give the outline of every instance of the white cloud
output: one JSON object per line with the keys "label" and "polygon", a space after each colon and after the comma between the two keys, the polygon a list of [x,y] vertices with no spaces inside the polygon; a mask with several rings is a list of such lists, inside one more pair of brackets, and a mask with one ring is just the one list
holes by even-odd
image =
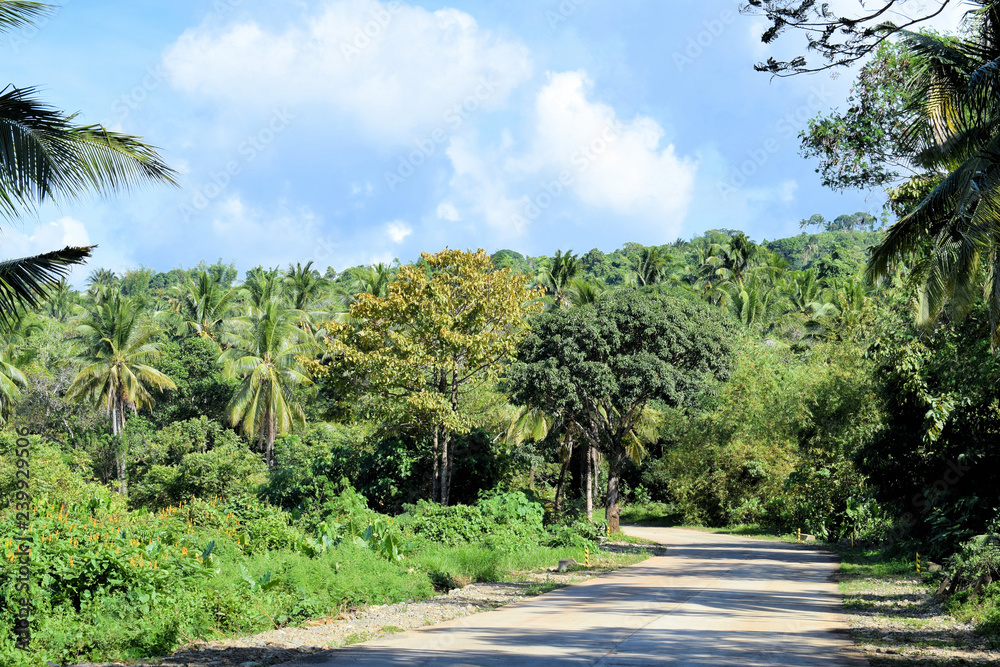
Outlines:
{"label": "white cloud", "polygon": [[444,202],[439,205],[437,209],[437,218],[451,222],[457,222],[461,220],[461,216],[455,206],[449,202]]}
{"label": "white cloud", "polygon": [[480,27],[471,15],[451,8],[434,11],[401,3],[372,0],[336,0],[323,3],[319,11],[294,21],[282,31],[250,21],[216,29],[211,22],[187,31],[165,52],[164,63],[173,84],[185,92],[238,108],[255,107],[270,108],[277,99],[284,105],[340,112],[354,121],[371,138],[389,142],[409,140],[418,130],[461,122],[463,113],[501,107],[512,90],[531,76],[532,65],[528,49],[520,43],[508,41]]}
{"label": "white cloud", "polygon": [[624,121],[611,106],[589,99],[593,84],[582,70],[551,75],[536,97],[534,129],[525,149],[506,136],[495,146],[480,146],[467,137],[453,138],[447,152],[455,171],[452,185],[456,199],[502,235],[498,242],[527,233],[533,222],[550,210],[567,208],[566,193],[572,193],[574,200],[592,209],[616,215],[617,223],[635,234],[652,230],[664,238],[671,238],[679,232],[691,200],[698,164],[692,159],[677,157],[673,145],[663,145],[664,129],[652,118],[640,115]]}
{"label": "white cloud", "polygon": [[[80,247],[92,245],[89,233],[84,223],[74,218],[67,216],[54,221],[38,225],[29,233],[7,228],[2,231],[2,242],[5,258],[11,259],[36,255],[61,249],[68,246]],[[81,283],[90,270],[87,265],[80,265],[73,268],[68,278],[75,286]]]}
{"label": "white cloud", "polygon": [[537,157],[548,159],[561,170],[577,174],[572,187],[586,204],[609,209],[619,215],[659,219],[661,223],[681,222],[690,199],[697,164],[689,160],[677,158],[673,145],[660,146],[664,133],[659,124],[648,116],[637,116],[629,122],[622,122],[611,106],[587,100],[587,93],[594,85],[582,71],[553,74],[537,99],[538,129]]}
{"label": "white cloud", "polygon": [[409,236],[413,233],[413,229],[409,225],[402,221],[395,221],[388,224],[386,228],[388,236],[392,241],[393,243],[400,244]]}
{"label": "white cloud", "polygon": [[302,207],[292,210],[282,204],[271,210],[249,204],[237,196],[215,202],[205,214],[211,217],[211,229],[215,238],[209,245],[224,247],[234,257],[251,258],[255,265],[259,263],[266,267],[284,266],[288,261],[314,262],[317,267],[340,266],[339,243],[327,235],[319,218],[308,208]]}
{"label": "white cloud", "polygon": [[16,230],[4,229],[2,238],[5,255],[10,258],[24,257],[43,253],[63,248],[67,246],[86,246],[91,245],[90,236],[83,222],[71,217],[64,217],[58,220],[36,226],[29,235]]}

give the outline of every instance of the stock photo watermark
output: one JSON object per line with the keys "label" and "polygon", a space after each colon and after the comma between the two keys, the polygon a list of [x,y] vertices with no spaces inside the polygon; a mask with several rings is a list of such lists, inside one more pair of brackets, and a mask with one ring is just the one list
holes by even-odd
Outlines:
{"label": "stock photo watermark", "polygon": [[451,133],[459,128],[493,96],[500,86],[500,82],[489,76],[480,77],[477,87],[472,93],[445,111],[442,118],[449,128],[438,127],[423,138],[415,140],[415,149],[408,154],[399,157],[396,171],[386,171],[383,178],[392,193],[410,177],[437,152],[439,146],[447,142]]}
{"label": "stock photo watermark", "polygon": [[576,12],[582,6],[587,4],[588,0],[563,0],[554,8],[546,10],[545,15],[546,19],[553,30],[557,29],[560,25],[568,21]]}
{"label": "stock photo watermark", "polygon": [[765,140],[758,146],[747,151],[745,159],[731,172],[728,180],[716,183],[719,194],[726,200],[743,187],[769,162],[774,155],[780,152],[785,142],[793,140],[797,137],[798,131],[808,120],[828,106],[828,101],[832,95],[823,84],[813,88],[805,104],[785,114],[774,126],[775,135]]}
{"label": "stock photo watermark", "polygon": [[689,38],[687,43],[683,50],[674,52],[673,59],[678,72],[682,72],[704,54],[724,33],[727,27],[735,22],[737,15],[734,11],[724,10],[716,18],[708,20],[703,23],[703,29],[695,35]]}
{"label": "stock photo watermark", "polygon": [[522,211],[512,217],[511,224],[516,228],[521,228],[536,220],[548,209],[575,183],[578,176],[583,173],[615,143],[621,134],[623,128],[619,121],[607,123],[600,135],[578,148],[572,156],[570,161],[573,168],[561,171],[556,178],[541,185],[535,195],[529,198]]}
{"label": "stock photo watermark", "polygon": [[289,126],[297,116],[286,109],[274,111],[268,123],[256,133],[249,136],[239,144],[236,150],[239,159],[231,158],[222,168],[211,173],[209,177],[209,182],[197,188],[189,200],[181,206],[180,211],[184,220],[188,221],[198,213],[204,210],[229,187],[235,177],[242,173],[245,167],[252,162],[275,141],[278,136]]}
{"label": "stock photo watermark", "polygon": [[378,41],[397,15],[402,11],[402,3],[394,0],[384,8],[380,7],[371,12],[371,19],[362,26],[356,28],[352,40],[341,42],[340,49],[347,63],[350,63],[367,49]]}
{"label": "stock photo watermark", "polygon": [[[160,88],[169,75],[162,63],[147,67],[142,79],[129,91],[113,101],[112,108],[116,121],[120,123],[124,121],[147,101],[153,92]],[[244,4],[246,0],[213,0],[212,11],[208,14],[208,18],[223,19]]]}
{"label": "stock photo watermark", "polygon": [[15,54],[20,52],[21,48],[30,42],[46,27],[68,6],[73,4],[74,0],[64,0],[61,5],[57,5],[51,6],[49,11],[37,19],[25,25],[19,31],[12,33],[6,42],[6,46],[10,47]]}
{"label": "stock photo watermark", "polygon": [[10,561],[17,564],[14,592],[21,595],[16,601],[14,612],[15,621],[13,631],[17,639],[15,648],[28,652],[31,639],[30,620],[32,605],[29,593],[30,589],[30,571],[32,538],[29,533],[31,505],[30,484],[30,442],[27,436],[32,435],[27,428],[17,430],[18,437],[15,444],[15,491],[14,498],[15,524],[20,533],[12,538],[16,548],[11,552]]}
{"label": "stock photo watermark", "polygon": [[145,77],[133,89],[116,99],[111,105],[117,122],[125,121],[131,113],[141,107],[155,90],[159,88],[169,75],[162,64],[147,68]]}

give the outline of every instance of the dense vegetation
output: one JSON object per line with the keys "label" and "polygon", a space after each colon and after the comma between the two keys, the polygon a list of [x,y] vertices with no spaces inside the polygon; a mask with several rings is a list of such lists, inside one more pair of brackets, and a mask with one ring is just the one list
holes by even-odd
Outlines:
{"label": "dense vegetation", "polygon": [[[249,270],[240,282],[235,269],[222,263],[169,272],[93,270],[85,292],[62,284],[39,313],[22,313],[4,332],[0,369],[3,413],[0,500],[13,509],[17,490],[14,450],[18,432],[31,432],[33,636],[40,653],[62,661],[157,654],[190,637],[251,632],[298,621],[347,605],[416,598],[464,581],[497,579],[512,570],[577,555],[607,528],[594,517],[595,505],[617,526],[619,502],[628,515],[714,525],[742,523],[873,541],[918,542],[923,553],[944,556],[987,527],[995,514],[990,439],[1000,425],[994,390],[997,372],[979,311],[925,330],[913,325],[903,280],[873,289],[861,280],[866,252],[880,237],[878,230],[826,231],[757,245],[739,232],[724,230],[668,245],[538,257],[445,251],[411,264],[317,271],[311,265]],[[4,624],[13,624],[17,558],[8,539],[1,568]],[[6,536],[17,534],[13,510],[0,516]],[[5,635],[0,655],[15,656]]]}

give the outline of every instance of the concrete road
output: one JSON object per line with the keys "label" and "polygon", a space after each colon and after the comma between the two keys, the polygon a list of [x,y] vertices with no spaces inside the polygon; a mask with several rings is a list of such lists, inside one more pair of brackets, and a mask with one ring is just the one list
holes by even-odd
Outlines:
{"label": "concrete road", "polygon": [[552,667],[567,665],[719,665],[860,666],[868,664],[847,637],[839,590],[829,577],[839,567],[834,557],[792,545],[678,529],[654,528],[627,528],[625,532],[668,545],[668,554],[558,591],[492,611],[366,643],[318,654],[293,664],[336,667],[342,665],[526,665]]}

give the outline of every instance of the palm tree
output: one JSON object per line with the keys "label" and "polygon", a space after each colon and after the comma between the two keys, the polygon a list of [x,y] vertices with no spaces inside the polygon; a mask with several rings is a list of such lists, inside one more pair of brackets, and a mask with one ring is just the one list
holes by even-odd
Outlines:
{"label": "palm tree", "polygon": [[644,286],[657,284],[663,281],[666,276],[671,263],[660,248],[654,246],[642,248],[638,261],[633,264],[637,284]]}
{"label": "palm tree", "polygon": [[[154,340],[159,330],[141,324],[142,309],[137,301],[110,290],[101,302],[94,305],[77,328],[77,338],[83,349],[80,358],[84,366],[73,380],[67,392],[67,399],[79,398],[103,407],[109,417],[114,438],[119,441],[129,411],[136,413],[144,407],[152,408],[155,403],[153,392],[174,389],[176,384],[152,365],[161,354],[160,344]],[[127,494],[126,455],[122,442],[118,442],[117,463],[121,494]]]}
{"label": "palm tree", "polygon": [[780,317],[785,300],[779,289],[762,279],[757,275],[753,275],[746,281],[741,279],[731,284],[729,289],[731,296],[731,307],[736,318],[749,328],[757,330],[769,329],[779,324]]}
{"label": "palm tree", "polygon": [[20,388],[27,386],[27,379],[19,368],[27,361],[23,357],[19,357],[11,345],[7,345],[0,353],[0,425],[5,424],[12,411],[12,406],[20,396]]}
{"label": "palm tree", "polygon": [[889,276],[897,265],[912,263],[911,284],[914,289],[918,324],[932,324],[946,309],[960,316],[979,298],[984,295],[991,318],[991,343],[1000,346],[1000,129],[1000,98],[995,94],[1000,82],[1000,3],[996,0],[970,0],[978,8],[968,13],[962,37],[902,33],[906,50],[918,62],[907,100],[911,121],[901,141],[918,171],[910,185],[929,184],[933,188],[913,209],[890,228],[882,241],[873,249],[867,270],[868,277],[877,282]]}
{"label": "palm tree", "polygon": [[313,262],[311,261],[304,266],[297,262],[294,267],[290,265],[284,277],[287,292],[292,306],[299,314],[301,327],[316,334],[314,323],[328,320],[332,314],[328,308],[330,296],[329,291],[330,281],[319,274],[318,270],[312,269]]}
{"label": "palm tree", "polygon": [[398,269],[382,263],[366,267],[354,267],[345,271],[347,278],[343,305],[348,306],[356,301],[357,295],[365,293],[381,298],[386,296],[389,285],[395,278]]}
{"label": "palm tree", "polygon": [[308,312],[322,306],[324,302],[324,296],[329,284],[328,280],[320,275],[318,271],[312,268],[313,262],[311,261],[304,266],[297,262],[294,267],[290,265],[285,275],[285,280],[293,308],[302,312]]}
{"label": "palm tree", "polygon": [[296,386],[313,384],[299,362],[300,357],[308,356],[315,350],[315,343],[295,323],[296,312],[287,307],[276,297],[264,303],[252,306],[248,315],[239,319],[224,337],[230,347],[221,356],[227,376],[242,380],[227,408],[229,422],[249,438],[255,439],[264,452],[268,466],[274,466],[273,446],[277,436],[286,432],[296,423],[304,423],[304,413],[294,394]]}
{"label": "palm tree", "polygon": [[241,289],[241,294],[244,300],[244,308],[248,310],[262,310],[266,304],[274,300],[281,299],[285,296],[285,284],[279,268],[265,269],[259,266],[248,271]]}
{"label": "palm tree", "polygon": [[65,279],[61,279],[54,287],[49,294],[46,306],[47,314],[54,319],[64,323],[71,312],[74,304],[75,299],[74,291]]}
{"label": "palm tree", "polygon": [[204,270],[198,270],[193,278],[189,278],[186,282],[172,288],[168,301],[171,311],[179,317],[178,335],[183,335],[189,331],[193,332],[197,335],[218,342],[218,336],[226,324],[234,308],[234,301],[239,291],[235,288],[226,288],[219,281],[218,277]]}
{"label": "palm tree", "polygon": [[573,307],[596,304],[607,290],[606,285],[600,281],[593,282],[585,279],[577,279],[573,280],[568,291],[568,299]]}
{"label": "palm tree", "polygon": [[[109,194],[127,190],[140,183],[174,183],[175,172],[164,163],[154,148],[134,136],[112,132],[98,125],[82,126],[75,123],[76,117],[38,102],[35,89],[9,86],[0,92],[0,215],[12,220],[50,200],[79,197],[87,193]],[[19,307],[38,308],[45,293],[69,272],[72,265],[81,263],[91,255],[92,247],[67,247],[36,256],[0,262],[0,319],[6,320]],[[25,27],[51,10],[52,5],[28,0],[0,0],[0,31]]]}
{"label": "palm tree", "polygon": [[544,263],[538,272],[538,282],[545,288],[546,292],[551,298],[555,308],[569,307],[570,303],[568,296],[573,280],[579,272],[580,265],[578,257],[570,251],[564,254],[558,249],[554,257]]}

